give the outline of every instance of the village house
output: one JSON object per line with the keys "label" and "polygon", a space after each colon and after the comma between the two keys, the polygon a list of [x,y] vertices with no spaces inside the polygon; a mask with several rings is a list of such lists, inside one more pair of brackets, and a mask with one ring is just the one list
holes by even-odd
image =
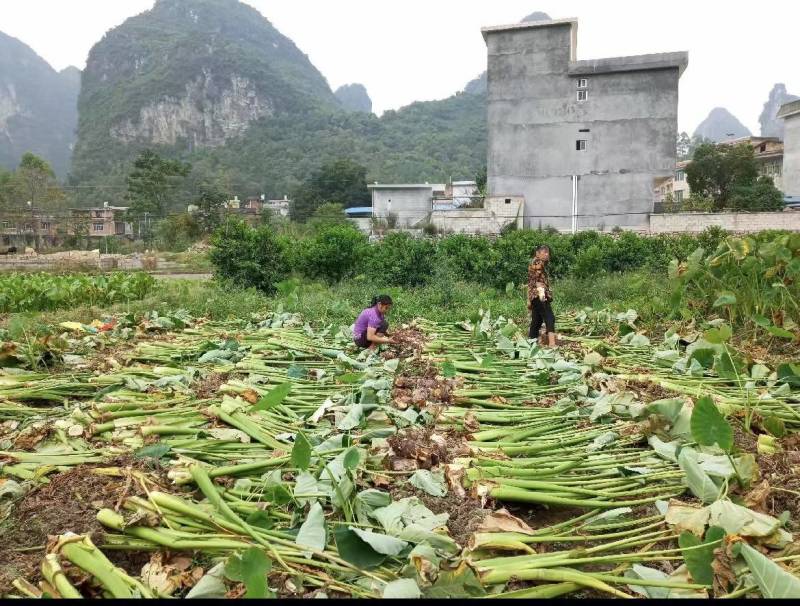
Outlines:
{"label": "village house", "polygon": [[784,133],[784,151],[782,167],[784,192],[787,196],[787,203],[795,203],[800,204],[800,101],[795,101],[782,106],[777,116],[784,121],[785,128]]}
{"label": "village house", "polygon": [[74,236],[82,236],[106,238],[114,236],[125,237],[133,239],[134,235],[133,225],[124,217],[129,207],[112,206],[106,201],[102,207],[84,208],[70,208],[70,218],[67,233]]}

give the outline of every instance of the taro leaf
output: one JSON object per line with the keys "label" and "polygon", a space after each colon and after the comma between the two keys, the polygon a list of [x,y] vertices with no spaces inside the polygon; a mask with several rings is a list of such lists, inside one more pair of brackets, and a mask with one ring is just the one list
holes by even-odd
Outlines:
{"label": "taro leaf", "polygon": [[301,526],[295,539],[295,543],[300,546],[313,548],[318,551],[324,551],[326,543],[326,532],[324,515],[322,507],[319,503],[314,503],[310,509],[307,518]]}
{"label": "taro leaf", "polygon": [[384,588],[382,595],[383,599],[417,599],[421,597],[421,593],[417,583],[412,579],[406,578],[402,578],[397,580],[389,582]]}
{"label": "taro leaf", "polygon": [[792,364],[783,364],[778,367],[777,372],[778,380],[793,387],[800,387],[800,365]]}
{"label": "taro leaf", "polygon": [[354,532],[344,526],[340,526],[334,531],[334,535],[338,552],[341,558],[360,569],[370,569],[379,566],[386,560],[387,556],[376,552],[369,544],[364,541]]}
{"label": "taro leaf", "polygon": [[280,506],[287,504],[292,501],[292,495],[283,484],[274,484],[269,486],[265,486],[262,492],[262,499],[275,505]]}
{"label": "taro leaf", "polygon": [[733,305],[737,304],[737,298],[735,294],[729,291],[725,291],[720,293],[719,297],[716,300],[713,305],[714,308]]}
{"label": "taro leaf", "polygon": [[437,497],[443,497],[447,495],[447,488],[443,472],[433,473],[428,470],[420,469],[415,472],[409,480],[410,484],[432,496]]}
{"label": "taro leaf", "polygon": [[727,500],[720,500],[708,507],[710,525],[722,527],[728,534],[749,537],[771,537],[781,526],[780,520],[771,516],[754,511]]}
{"label": "taro leaf", "polygon": [[395,359],[389,360],[384,363],[383,368],[386,372],[393,373],[397,371],[399,365],[400,359],[396,357]]}
{"label": "taro leaf", "polygon": [[311,461],[311,446],[304,434],[301,432],[297,432],[291,454],[291,462],[292,466],[302,470],[308,469]]}
{"label": "taro leaf", "polygon": [[267,530],[271,530],[274,526],[274,521],[266,511],[258,510],[249,515],[246,519],[248,525]]}
{"label": "taro leaf", "polygon": [[492,368],[496,364],[497,360],[495,356],[491,353],[487,353],[483,358],[480,364],[480,368]]}
{"label": "taro leaf", "polygon": [[690,449],[684,448],[680,453],[678,457],[678,463],[680,467],[686,475],[686,482],[691,492],[705,503],[711,503],[717,500],[720,490],[713,481],[702,469],[694,457],[697,457]]}
{"label": "taro leaf", "polygon": [[361,454],[358,448],[352,447],[344,453],[343,462],[343,466],[347,469],[352,471],[357,468],[361,460]]}
{"label": "taro leaf", "polygon": [[732,330],[730,326],[725,323],[717,328],[712,328],[704,333],[704,337],[709,343],[716,344],[721,344],[727,342],[732,336]]}
{"label": "taro leaf", "polygon": [[677,448],[679,443],[677,441],[669,442],[664,442],[656,436],[650,436],[647,441],[660,457],[673,462],[677,462]]}
{"label": "taro leaf", "polygon": [[287,377],[294,379],[305,379],[308,375],[308,371],[304,367],[297,365],[291,365],[287,370]]}
{"label": "taro leaf", "polygon": [[374,509],[388,506],[392,501],[390,494],[374,489],[368,489],[358,493],[354,500],[354,511],[358,520],[362,524],[367,524],[369,515]]}
{"label": "taro leaf", "polygon": [[456,369],[452,361],[446,360],[442,365],[441,370],[443,377],[448,378],[452,378],[456,376]]}
{"label": "taro leaf", "polygon": [[244,582],[246,589],[246,598],[259,598],[274,597],[273,593],[268,590],[266,576],[271,569],[271,561],[260,549],[253,547],[243,552],[234,554],[228,558],[225,567],[225,575],[229,580]]}
{"label": "taro leaf", "polygon": [[787,329],[775,326],[771,326],[766,329],[769,334],[775,337],[784,339],[793,340],[797,337],[795,334]]}
{"label": "taro leaf", "polygon": [[336,377],[336,382],[343,384],[355,384],[361,382],[365,377],[364,373],[346,373]]}
{"label": "taro leaf", "polygon": [[730,425],[717,408],[710,397],[703,397],[695,404],[691,418],[691,430],[694,440],[699,444],[705,446],[712,446],[717,443],[724,452],[730,453],[733,447],[733,431]]}
{"label": "taro leaf", "polygon": [[364,406],[361,404],[352,404],[349,408],[347,415],[338,423],[337,428],[342,431],[348,431],[360,426],[364,412]]}
{"label": "taro leaf", "polygon": [[408,542],[388,535],[373,532],[373,531],[359,529],[354,527],[349,527],[360,539],[372,547],[377,553],[389,556],[396,556],[403,552],[408,546]]}
{"label": "taro leaf", "polygon": [[288,396],[292,388],[292,383],[284,383],[272,389],[253,406],[253,410],[257,411],[268,410],[280,405]]}
{"label": "taro leaf", "polygon": [[764,420],[763,425],[764,429],[776,438],[783,438],[786,434],[786,427],[783,420],[774,416],[770,416]]}
{"label": "taro leaf", "polygon": [[471,598],[485,596],[486,592],[473,571],[464,561],[455,570],[442,570],[433,586],[426,591],[426,597],[443,599],[452,598]]}
{"label": "taro leaf", "polygon": [[748,375],[746,367],[742,361],[735,357],[727,349],[716,357],[714,368],[718,375],[722,378],[735,382],[740,381]]}
{"label": "taro leaf", "polygon": [[159,460],[163,458],[171,449],[170,445],[163,443],[155,443],[135,451],[134,456],[135,459],[145,459],[149,458]]}
{"label": "taro leaf", "polygon": [[739,552],[746,562],[764,598],[770,599],[791,598],[800,598],[800,579],[799,579],[743,541],[736,544]]}
{"label": "taro leaf", "polygon": [[679,538],[679,545],[683,551],[683,556],[692,578],[696,583],[704,585],[712,585],[714,578],[712,563],[714,559],[714,551],[718,546],[718,542],[726,536],[725,530],[719,527],[710,527],[707,531],[703,541],[689,531],[683,532]]}
{"label": "taro leaf", "polygon": [[227,591],[223,578],[225,569],[225,562],[221,562],[206,572],[204,576],[192,587],[185,597],[185,599],[223,599]]}
{"label": "taro leaf", "polygon": [[448,535],[435,532],[414,523],[408,525],[399,533],[398,538],[410,543],[421,544],[427,544],[436,549],[454,555],[460,551],[458,544]]}
{"label": "taro leaf", "polygon": [[[624,573],[624,577],[629,578],[633,581],[637,579],[652,581],[667,581],[667,574],[659,570],[654,569],[636,564],[634,564],[631,569]],[[668,598],[670,592],[670,588],[647,586],[640,586],[630,583],[628,586],[631,590],[647,598],[654,599],[664,599]]]}

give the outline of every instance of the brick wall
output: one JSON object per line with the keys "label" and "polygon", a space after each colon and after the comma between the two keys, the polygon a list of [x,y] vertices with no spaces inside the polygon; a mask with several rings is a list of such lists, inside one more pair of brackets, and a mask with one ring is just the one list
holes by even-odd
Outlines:
{"label": "brick wall", "polygon": [[713,225],[734,233],[745,233],[773,229],[800,231],[800,211],[787,211],[780,212],[748,213],[687,213],[651,214],[649,232],[653,234],[668,233],[698,233]]}

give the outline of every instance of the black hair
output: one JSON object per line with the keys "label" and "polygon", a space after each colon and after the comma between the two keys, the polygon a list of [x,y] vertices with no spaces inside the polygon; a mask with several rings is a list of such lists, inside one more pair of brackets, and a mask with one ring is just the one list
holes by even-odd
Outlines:
{"label": "black hair", "polygon": [[540,252],[546,251],[550,252],[551,249],[550,249],[549,245],[543,244],[534,249],[532,253],[532,256]]}
{"label": "black hair", "polygon": [[391,296],[387,295],[379,295],[372,298],[371,307],[373,307],[380,303],[384,305],[392,305],[393,303]]}

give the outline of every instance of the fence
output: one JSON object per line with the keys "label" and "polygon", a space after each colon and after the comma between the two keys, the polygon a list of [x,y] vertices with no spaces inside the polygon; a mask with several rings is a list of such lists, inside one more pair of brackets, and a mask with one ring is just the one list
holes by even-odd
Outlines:
{"label": "fence", "polygon": [[710,227],[719,227],[727,231],[735,233],[748,233],[766,230],[779,230],[800,231],[800,211],[787,210],[779,212],[734,213],[702,213],[698,212],[686,213],[650,214],[649,229],[650,234],[673,233],[699,233]]}

